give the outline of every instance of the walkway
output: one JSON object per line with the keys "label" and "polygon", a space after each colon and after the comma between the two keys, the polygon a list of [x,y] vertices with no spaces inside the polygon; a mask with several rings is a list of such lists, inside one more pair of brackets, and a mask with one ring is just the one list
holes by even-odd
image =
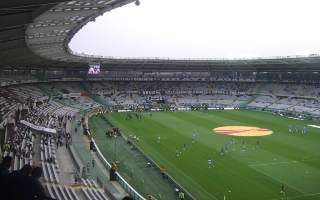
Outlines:
{"label": "walkway", "polygon": [[[110,194],[118,200],[122,200],[121,199],[128,194],[124,190],[119,184],[118,182],[114,182],[109,181],[109,173],[104,166],[100,160],[94,152],[90,151],[89,146],[89,141],[87,136],[83,135],[83,128],[77,123],[81,118],[78,114],[75,120],[72,121],[69,128],[72,135],[72,145],[76,151],[84,166],[89,167],[88,173],[85,174],[87,178],[95,180],[99,183],[100,181],[104,184],[107,191]],[[92,160],[94,160],[94,167],[92,164]],[[74,131],[77,126],[77,132]]]}

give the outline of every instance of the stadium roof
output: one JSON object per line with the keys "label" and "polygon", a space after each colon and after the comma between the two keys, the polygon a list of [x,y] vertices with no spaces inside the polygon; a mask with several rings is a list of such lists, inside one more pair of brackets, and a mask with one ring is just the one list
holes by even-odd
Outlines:
{"label": "stadium roof", "polygon": [[0,67],[3,69],[19,68],[24,69],[58,69],[60,68],[73,70],[86,69],[89,63],[93,62],[97,62],[101,63],[103,68],[110,70],[144,70],[149,71],[153,70],[176,71],[184,70],[193,71],[243,70],[246,71],[320,71],[320,55],[311,55],[308,57],[289,57],[267,58],[223,60],[193,60],[183,59],[179,60],[161,59],[122,59],[107,57],[98,57],[86,55],[77,55],[69,49],[68,44],[72,38],[80,28],[90,21],[106,12],[124,5],[134,2],[136,0],[75,0],[71,1],[53,0],[2,0],[0,3]]}

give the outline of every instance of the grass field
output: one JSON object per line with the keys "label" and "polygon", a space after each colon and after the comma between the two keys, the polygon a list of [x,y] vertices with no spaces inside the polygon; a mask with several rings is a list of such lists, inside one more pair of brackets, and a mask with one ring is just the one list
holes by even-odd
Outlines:
{"label": "grass field", "polygon": [[[266,113],[240,110],[240,111],[190,112],[166,112],[152,113],[152,117],[149,113],[144,113],[142,119],[133,118],[126,121],[126,113],[114,113],[106,115],[113,125],[117,126],[127,135],[134,135],[139,137],[139,146],[154,160],[161,166],[165,167],[168,173],[176,179],[178,183],[182,185],[198,200],[207,200],[224,199],[225,195],[227,200],[261,200],[284,199],[280,193],[281,185],[285,185],[286,199],[305,200],[311,200],[320,199],[320,129],[308,127],[308,134],[294,133],[288,133],[288,124],[306,126],[315,122],[290,119]],[[273,135],[262,137],[240,137],[216,134],[211,129],[229,125],[253,126],[273,130]],[[221,149],[226,143],[229,147],[227,153],[221,155]],[[212,159],[215,163],[213,168],[208,167],[208,159]],[[192,131],[196,132],[195,143],[192,143]],[[176,157],[176,149],[181,150],[181,155]],[[160,143],[157,143],[157,136],[161,137]],[[183,151],[183,144],[187,145],[187,149]],[[235,143],[231,143],[231,138],[235,139]]]}

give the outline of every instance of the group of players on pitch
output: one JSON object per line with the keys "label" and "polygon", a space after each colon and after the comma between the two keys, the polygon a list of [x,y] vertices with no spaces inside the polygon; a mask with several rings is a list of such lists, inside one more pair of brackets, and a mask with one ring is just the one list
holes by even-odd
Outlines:
{"label": "group of players on pitch", "polygon": [[[236,140],[233,138],[231,138],[229,143],[226,144],[221,147],[220,151],[220,155],[222,156],[228,153],[229,149],[230,149],[230,145],[232,145],[236,143]],[[185,142],[182,146],[182,149],[178,148],[176,148],[175,153],[176,157],[179,157],[183,154],[181,153],[187,149],[187,145]],[[196,141],[196,132],[194,131],[193,130],[191,140],[193,145]],[[210,159],[208,159],[208,167],[210,168],[214,167],[214,160]],[[246,144],[244,140],[242,140],[242,144],[241,146],[242,150],[245,150],[246,148]],[[159,144],[160,144],[161,140],[161,138],[159,135],[156,140],[156,143]],[[256,147],[258,147],[260,146],[260,142],[261,141],[257,140],[256,145]]]}
{"label": "group of players on pitch", "polygon": [[307,134],[308,130],[307,127],[303,126],[293,125],[288,125],[288,129],[289,133],[296,133]]}
{"label": "group of players on pitch", "polygon": [[[296,127],[289,125],[290,127],[289,132],[291,133],[295,132],[299,132],[299,130],[301,130],[301,133],[306,134],[307,132],[307,131],[306,127],[302,127],[301,129],[297,128],[297,125]],[[220,155],[223,155],[228,152],[229,146],[229,144],[225,144],[221,149],[220,151]],[[280,193],[282,197],[286,197],[285,187],[284,184],[281,184]],[[208,168],[210,168],[214,167],[215,162],[211,159],[208,159]],[[195,143],[196,139],[196,133],[194,130],[192,133],[192,143]],[[177,157],[181,156],[182,152],[182,151],[177,148],[176,149],[175,153]],[[235,144],[236,142],[237,141],[233,138],[230,139],[230,144]],[[159,135],[156,140],[156,143],[160,144],[161,140],[161,138]],[[182,150],[186,151],[185,150],[187,149],[187,145],[185,142],[182,147]],[[258,140],[257,139],[256,146],[260,146],[260,141]],[[242,148],[245,148],[245,143],[243,139],[242,144]],[[225,200],[225,195],[224,198]]]}
{"label": "group of players on pitch", "polygon": [[[178,148],[176,148],[175,153],[176,157],[179,157],[183,154],[181,153],[187,149],[187,145],[185,142],[182,146],[182,150]],[[223,155],[228,152],[229,146],[229,144],[224,145],[221,149],[220,154]],[[191,140],[191,141],[193,145],[196,141],[196,132],[194,131],[193,130]],[[214,167],[214,160],[210,159],[208,159],[208,167],[210,168]],[[160,144],[161,140],[161,138],[159,135],[156,140],[156,143],[159,144]],[[231,144],[235,143],[235,140],[233,139],[230,140]]]}

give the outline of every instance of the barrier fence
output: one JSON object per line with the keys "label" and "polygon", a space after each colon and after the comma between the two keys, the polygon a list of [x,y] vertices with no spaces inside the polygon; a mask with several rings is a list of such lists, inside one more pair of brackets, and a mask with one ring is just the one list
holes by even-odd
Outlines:
{"label": "barrier fence", "polygon": [[[117,180],[119,183],[124,189],[128,194],[136,200],[147,200],[141,195],[127,182],[126,181],[118,172],[116,172],[117,176]],[[94,139],[91,140],[93,141],[96,151],[97,155],[100,160],[103,164],[105,168],[109,171],[111,169],[111,165],[104,157],[96,143]]]}
{"label": "barrier fence", "polygon": [[[136,200],[146,200],[146,198],[145,198],[134,189],[118,172],[116,172],[117,178],[118,183],[119,183],[130,196]],[[101,152],[98,146],[93,138],[92,139],[93,143],[96,150],[96,152],[97,156],[108,172],[111,168],[111,165],[105,158]],[[95,114],[95,112],[91,112],[86,115],[86,124],[88,127],[87,119],[94,114]],[[91,133],[89,129],[88,130],[88,135],[91,135]]]}

